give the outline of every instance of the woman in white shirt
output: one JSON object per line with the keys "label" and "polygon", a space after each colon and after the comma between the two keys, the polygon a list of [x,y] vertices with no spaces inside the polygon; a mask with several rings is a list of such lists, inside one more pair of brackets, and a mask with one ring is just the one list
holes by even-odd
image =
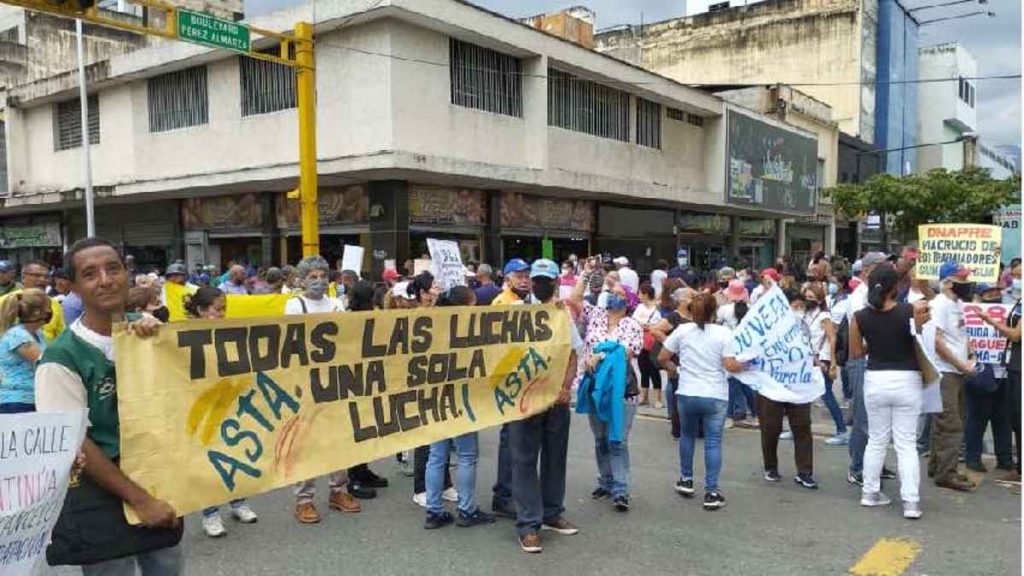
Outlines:
{"label": "woman in white shirt", "polygon": [[673,353],[678,356],[679,385],[677,392],[678,411],[682,422],[682,434],[679,442],[680,462],[680,477],[676,484],[676,491],[688,498],[694,495],[693,470],[694,448],[697,434],[698,420],[702,423],[705,436],[704,447],[706,477],[703,507],[709,511],[725,506],[725,500],[717,486],[722,462],[722,438],[728,403],[728,388],[727,372],[738,372],[744,370],[744,364],[734,359],[732,331],[728,328],[712,323],[716,316],[717,303],[714,296],[706,293],[698,293],[688,305],[692,322],[678,326],[665,342],[657,360],[662,364],[670,363]]}
{"label": "woman in white shirt", "polygon": [[650,354],[655,340],[651,331],[660,321],[662,317],[659,311],[654,289],[650,283],[645,282],[639,286],[639,303],[631,316],[642,326],[644,333],[644,349],[638,356],[638,365],[640,373],[640,384],[641,390],[640,405],[649,405],[649,389],[654,388],[655,409],[663,409],[661,394],[662,386],[660,369],[655,363]]}
{"label": "woman in white shirt", "polygon": [[836,329],[826,303],[825,287],[819,282],[810,282],[803,285],[804,305],[805,310],[803,320],[809,330],[812,348],[815,356],[816,364],[822,372],[825,382],[825,391],[823,400],[836,425],[836,434],[825,442],[829,445],[845,445],[849,442],[844,415],[832,390],[832,385],[838,374],[838,368],[834,363],[836,339]]}

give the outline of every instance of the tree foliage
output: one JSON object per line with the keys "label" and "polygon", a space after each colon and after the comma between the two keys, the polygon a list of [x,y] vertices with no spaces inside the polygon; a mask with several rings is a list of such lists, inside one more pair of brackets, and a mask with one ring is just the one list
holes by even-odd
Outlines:
{"label": "tree foliage", "polygon": [[973,168],[968,170],[951,172],[944,169],[935,169],[921,175],[895,176],[890,174],[876,174],[863,184],[843,184],[825,190],[825,194],[832,198],[837,211],[851,218],[861,217],[871,211],[894,216],[896,232],[914,235],[919,224],[952,222],[991,223],[991,213],[1002,206],[1018,200],[1021,182],[1019,173],[1006,180],[994,180],[986,168]]}

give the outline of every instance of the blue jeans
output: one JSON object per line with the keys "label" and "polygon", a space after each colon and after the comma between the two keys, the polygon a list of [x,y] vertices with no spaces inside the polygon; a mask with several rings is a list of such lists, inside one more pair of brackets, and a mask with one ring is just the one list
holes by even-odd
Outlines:
{"label": "blue jeans", "polygon": [[465,515],[474,514],[478,509],[476,494],[476,470],[478,458],[478,432],[472,432],[450,439],[441,440],[431,444],[425,475],[428,513],[440,514],[444,509],[441,495],[444,489],[444,473],[447,466],[450,444],[454,443],[457,461],[457,471],[455,479],[455,486],[459,494],[458,510]]}
{"label": "blue jeans", "polygon": [[[202,513],[204,517],[208,517],[213,516],[219,513],[219,506],[212,506],[207,508],[203,509]],[[246,499],[237,499],[229,501],[232,508],[236,508],[246,503]]]}
{"label": "blue jeans", "polygon": [[728,381],[728,415],[736,420],[745,419],[748,409],[745,395],[742,391],[743,384],[735,378],[729,376]]}
{"label": "blue jeans", "polygon": [[727,408],[727,402],[723,400],[696,396],[677,396],[678,408],[681,417],[682,433],[679,444],[680,474],[681,479],[693,479],[693,463],[698,424],[698,420],[702,421],[704,430],[705,490],[710,493],[718,490],[718,481],[722,463],[722,438]]}
{"label": "blue jeans", "polygon": [[829,375],[830,362],[823,362],[823,373],[825,384],[823,400],[828,410],[836,425],[837,436],[846,433],[847,429],[844,416],[835,396],[832,389],[833,382]]}
{"label": "blue jeans", "polygon": [[858,359],[850,359],[846,367],[853,396],[853,425],[849,440],[850,472],[857,474],[862,473],[864,454],[868,439],[868,425],[863,386],[867,359],[862,357]]}
{"label": "blue jeans", "polygon": [[178,544],[172,547],[155,550],[127,557],[81,566],[82,576],[135,576],[137,566],[143,576],[178,576],[185,573],[184,567],[185,563],[182,547]]}
{"label": "blue jeans", "polygon": [[601,420],[594,414],[588,415],[595,442],[595,453],[598,470],[598,485],[615,496],[628,496],[630,466],[628,448],[628,437],[636,413],[637,405],[628,401],[625,405],[623,438],[622,442],[609,442],[608,437],[609,428],[607,423]]}
{"label": "blue jeans", "polygon": [[568,405],[555,405],[545,412],[508,424],[508,442],[512,456],[513,478],[512,484],[515,507],[517,515],[516,528],[520,536],[541,530],[542,523],[560,519],[564,511],[564,500],[566,485],[566,469],[571,412]]}
{"label": "blue jeans", "polygon": [[846,366],[842,366],[840,369],[840,375],[842,382],[842,390],[843,396],[845,400],[851,400],[853,397],[853,392],[850,383],[849,375],[848,370]]}

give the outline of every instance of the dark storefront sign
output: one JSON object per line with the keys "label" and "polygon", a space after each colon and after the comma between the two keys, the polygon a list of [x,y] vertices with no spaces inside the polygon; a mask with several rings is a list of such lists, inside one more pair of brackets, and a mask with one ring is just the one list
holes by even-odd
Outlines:
{"label": "dark storefront sign", "polygon": [[419,185],[412,185],[409,189],[409,220],[411,224],[435,226],[439,225],[462,226],[484,226],[486,222],[486,197],[483,190],[465,189]]}
{"label": "dark storefront sign", "polygon": [[738,218],[738,232],[740,236],[775,238],[776,233],[776,221],[771,219],[760,219]]}
{"label": "dark storefront sign", "polygon": [[731,217],[727,215],[692,212],[684,212],[680,212],[678,229],[680,233],[691,233],[696,234],[719,235],[724,236],[730,234],[731,230]]}
{"label": "dark storefront sign", "polygon": [[58,247],[62,246],[61,228],[59,222],[47,222],[31,224],[11,224],[0,226],[0,249],[38,248],[47,247]]}
{"label": "dark storefront sign", "polygon": [[728,113],[728,129],[727,190],[726,201],[730,204],[794,212],[813,212],[815,208],[817,185],[817,143],[815,139],[773,126],[731,109]]}
{"label": "dark storefront sign", "polygon": [[[346,187],[335,187],[321,188],[318,192],[319,219],[321,228],[333,226],[344,226],[358,224],[364,224],[368,222],[369,206],[368,195],[364,186],[360,184]],[[299,199],[287,199],[283,193],[277,203],[276,216],[278,227],[282,229],[297,229],[301,224],[301,205]]]}
{"label": "dark storefront sign", "polygon": [[183,227],[187,231],[244,229],[259,228],[262,223],[262,211],[259,195],[255,193],[211,197],[191,198],[184,200],[181,205]]}
{"label": "dark storefront sign", "polygon": [[545,230],[552,233],[578,232],[587,234],[593,231],[594,225],[593,203],[585,200],[578,200],[547,198],[511,192],[504,192],[501,197],[500,223],[502,228]]}

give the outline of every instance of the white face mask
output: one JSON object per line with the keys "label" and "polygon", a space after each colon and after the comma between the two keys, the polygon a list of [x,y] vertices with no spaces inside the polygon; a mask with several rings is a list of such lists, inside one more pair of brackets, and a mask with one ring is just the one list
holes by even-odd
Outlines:
{"label": "white face mask", "polygon": [[792,310],[792,313],[794,317],[797,321],[802,322],[804,319],[805,315],[805,311],[803,310]]}
{"label": "white face mask", "polygon": [[1011,284],[1010,293],[1012,298],[1017,299],[1021,298],[1022,287],[1020,278],[1013,279]]}

